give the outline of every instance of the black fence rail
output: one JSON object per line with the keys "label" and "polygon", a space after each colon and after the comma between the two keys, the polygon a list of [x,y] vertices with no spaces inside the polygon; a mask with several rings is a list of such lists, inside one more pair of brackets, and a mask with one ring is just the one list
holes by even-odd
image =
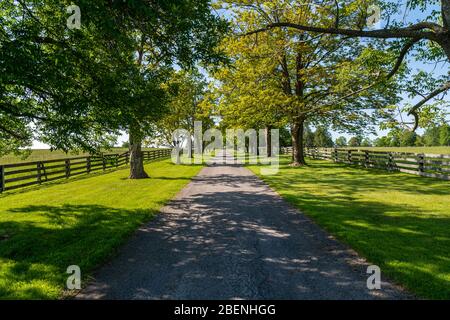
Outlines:
{"label": "black fence rail", "polygon": [[[0,165],[0,194],[4,191],[27,187],[61,179],[67,179],[75,176],[97,172],[117,169],[128,165],[130,156],[129,151],[121,154],[106,154],[76,157],[50,160]],[[168,157],[172,154],[170,149],[156,149],[158,150],[143,151],[144,162]]]}
{"label": "black fence rail", "polygon": [[[391,171],[398,171],[410,174],[441,179],[446,180],[450,180],[450,155],[434,154],[423,154],[399,152],[391,152],[370,150],[356,149],[326,148],[305,148],[305,155],[311,158],[318,159],[331,160],[335,162],[344,163],[361,166],[368,168],[376,168]],[[282,148],[282,153],[292,153],[292,147]]]}

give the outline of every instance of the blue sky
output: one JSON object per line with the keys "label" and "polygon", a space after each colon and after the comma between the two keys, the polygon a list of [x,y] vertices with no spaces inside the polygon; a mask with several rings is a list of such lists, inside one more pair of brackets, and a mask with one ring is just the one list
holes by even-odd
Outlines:
{"label": "blue sky", "polygon": [[[400,21],[404,24],[414,23],[425,20],[434,10],[440,11],[440,6],[438,5],[429,6],[426,11],[422,12],[418,9],[412,10],[407,10],[406,5],[406,1],[391,1],[395,3],[402,3],[402,11],[397,15],[391,17],[391,21]],[[413,58],[415,52],[411,52],[408,56],[408,64],[411,69],[413,74],[421,70],[432,73],[437,76],[450,75],[450,66],[449,62],[445,62],[436,64],[424,63]],[[402,95],[403,99],[402,103],[400,105],[401,107],[407,104],[414,104],[420,101],[420,97],[409,98],[407,93]],[[349,138],[351,135],[333,132],[333,137],[335,138],[341,135]],[[385,135],[389,132],[378,129],[377,133],[379,137]],[[411,120],[403,114],[403,119],[406,121]],[[421,134],[424,130],[420,128],[416,131]],[[370,135],[369,138],[374,139],[376,135]],[[381,20],[380,22],[382,27],[385,21]],[[445,97],[449,102],[449,94]],[[448,115],[446,119],[450,121],[450,117]],[[446,111],[450,113],[450,110]]]}
{"label": "blue sky", "polygon": [[[397,15],[391,17],[391,21],[400,21],[406,24],[425,20],[433,10],[438,10],[440,9],[438,5],[432,6],[429,7],[426,12],[422,12],[419,10],[406,10],[406,0],[401,1],[392,1],[396,3],[402,3],[404,9]],[[409,55],[409,67],[414,71],[423,70],[428,72],[432,72],[436,75],[450,75],[450,64],[447,62],[437,64],[428,64],[412,59],[413,53]],[[406,93],[403,96],[403,100],[400,106],[410,103],[413,104],[419,101],[419,98],[410,99]],[[48,146],[35,140],[33,144],[33,148],[48,148]],[[332,133],[334,139],[339,136],[344,136],[349,139],[351,135],[343,133],[332,132]],[[119,139],[119,144],[128,140],[127,135],[123,134]],[[387,134],[387,131],[378,130],[377,131],[378,137]],[[369,138],[373,139],[377,137],[370,134]],[[385,22],[381,19],[380,23],[382,27]],[[423,130],[420,129],[417,131],[422,134]],[[445,98],[450,101],[449,95]],[[450,121],[450,117],[446,118]],[[450,110],[447,110],[449,114]]]}

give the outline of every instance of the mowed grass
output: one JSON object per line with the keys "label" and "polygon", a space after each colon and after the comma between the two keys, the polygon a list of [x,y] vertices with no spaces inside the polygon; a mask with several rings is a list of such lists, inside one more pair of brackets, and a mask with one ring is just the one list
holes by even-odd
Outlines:
{"label": "mowed grass", "polygon": [[69,265],[78,265],[81,269],[84,280],[92,270],[112,255],[119,246],[143,223],[150,220],[166,202],[175,196],[201,168],[201,166],[177,166],[167,160],[147,164],[146,169],[152,179],[136,180],[127,180],[128,170],[124,169],[106,174],[83,178],[63,183],[44,186],[37,189],[0,195],[0,299],[55,299],[63,296],[67,277],[66,270]]}
{"label": "mowed grass", "polygon": [[[278,174],[271,176],[260,176],[283,197],[336,237],[349,245],[372,263],[380,266],[383,275],[401,284],[419,297],[438,299],[450,299],[450,182],[429,178],[423,178],[405,174],[352,167],[327,161],[309,161],[307,167],[289,168],[289,157],[285,156],[281,160],[281,166]],[[258,174],[261,167],[250,166],[251,170]]]}
{"label": "mowed grass", "polygon": [[[58,159],[62,159],[88,155],[87,153],[79,152],[65,152],[60,150],[56,150],[52,151],[48,149],[36,149],[28,151],[24,151],[24,153],[20,155],[15,155],[13,154],[0,157],[0,165],[5,164],[21,163],[26,162],[42,161]],[[124,153],[129,150],[126,148],[112,148],[112,149],[102,151],[107,154],[110,153]],[[154,150],[154,148],[143,148],[143,151],[147,151]]]}
{"label": "mowed grass", "polygon": [[406,153],[413,153],[436,154],[450,154],[450,146],[437,146],[435,147],[347,147],[345,148],[352,149],[359,149],[364,150],[381,151],[393,152]]}

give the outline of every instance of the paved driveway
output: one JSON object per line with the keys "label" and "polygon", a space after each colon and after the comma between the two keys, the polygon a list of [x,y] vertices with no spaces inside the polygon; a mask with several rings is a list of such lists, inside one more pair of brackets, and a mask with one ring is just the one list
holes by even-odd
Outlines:
{"label": "paved driveway", "polygon": [[381,290],[369,291],[366,286],[367,274],[367,264],[350,250],[334,240],[298,211],[289,205],[245,167],[216,164],[205,168],[173,201],[162,210],[162,214],[140,229],[120,251],[119,255],[95,274],[95,280],[76,298],[87,299],[375,299],[379,298],[400,299],[409,296],[384,281]]}

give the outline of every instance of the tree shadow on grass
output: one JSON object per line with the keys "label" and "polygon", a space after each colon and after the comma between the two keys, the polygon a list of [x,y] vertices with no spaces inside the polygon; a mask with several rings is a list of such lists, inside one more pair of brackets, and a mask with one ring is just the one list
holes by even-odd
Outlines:
{"label": "tree shadow on grass", "polygon": [[[46,206],[39,205],[12,209],[6,212],[22,215],[17,221],[0,222],[0,235],[3,235],[0,242],[0,259],[2,263],[0,270],[0,298],[57,298],[65,284],[67,267],[71,265],[79,265],[84,276],[114,253],[115,249],[121,244],[143,223],[149,220],[157,213],[153,210],[146,210],[142,209],[130,210],[94,205],[76,205]],[[28,216],[31,220],[23,220]]]}
{"label": "tree shadow on grass", "polygon": [[446,299],[450,298],[450,283],[448,279],[450,275],[450,217],[428,216],[424,218],[420,213],[424,209],[409,205],[393,205],[372,201],[355,201],[350,197],[343,197],[316,195],[311,195],[306,192],[295,195],[284,195],[286,200],[303,211],[327,230],[348,244],[357,251],[363,254],[370,261],[380,266],[382,272],[397,280],[424,297]]}
{"label": "tree shadow on grass", "polygon": [[[380,170],[367,169],[324,161],[311,161],[308,167],[293,168],[284,166],[278,175],[264,178],[280,192],[287,201],[306,213],[333,234],[350,245],[380,267],[389,275],[403,283],[425,297],[450,298],[450,216],[443,214],[437,214],[433,210],[433,205],[416,206],[408,203],[401,204],[391,192],[416,196],[437,196],[434,201],[444,200],[450,193],[450,184],[446,181],[425,178],[399,173],[391,173]],[[365,193],[375,193],[378,200],[367,200]],[[383,201],[384,197],[390,198],[394,201]]]}
{"label": "tree shadow on grass", "polygon": [[[261,183],[253,175],[249,177],[220,175],[206,178],[201,183],[209,182],[216,187],[220,184],[232,188],[213,189],[172,200],[162,215],[140,230],[115,261],[99,272],[93,285],[88,288],[83,297],[115,299],[233,299],[369,299],[374,298],[366,287],[366,269],[361,264],[354,269],[346,261],[350,257],[345,247],[337,243],[308,219],[294,210],[278,197],[261,189]],[[336,199],[331,196],[300,195],[299,208],[310,201],[310,208],[319,209],[326,213],[331,222],[345,226],[342,239],[353,245],[373,262],[381,267],[383,279],[389,274],[425,296],[431,292],[420,288],[421,280],[434,289],[437,297],[446,297],[446,282],[438,278],[449,271],[442,257],[447,252],[441,248],[448,245],[445,228],[430,230],[430,225],[448,224],[448,220],[432,218],[424,223],[421,219],[408,213],[418,210],[413,206],[404,205],[376,204],[369,202],[358,202],[356,209],[356,220],[344,210],[352,203],[350,198]],[[386,297],[406,298],[384,286],[380,294]],[[414,267],[423,264],[434,264],[434,272]],[[403,212],[407,214],[394,220],[390,219],[389,212]],[[253,192],[241,190],[237,187],[244,184],[250,190],[258,186]],[[402,267],[395,265],[396,260],[403,263]],[[327,229],[334,230],[323,222]],[[337,228],[337,235],[343,229]],[[373,211],[365,212],[372,207]]]}

